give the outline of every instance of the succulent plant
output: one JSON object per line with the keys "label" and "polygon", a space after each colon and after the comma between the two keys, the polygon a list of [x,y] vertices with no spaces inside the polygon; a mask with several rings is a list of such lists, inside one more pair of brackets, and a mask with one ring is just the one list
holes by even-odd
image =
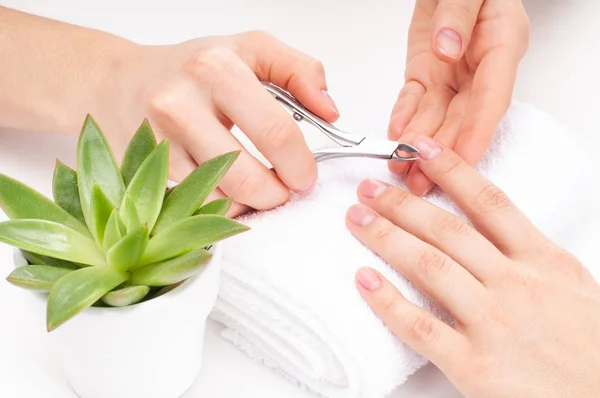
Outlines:
{"label": "succulent plant", "polygon": [[0,205],[10,220],[0,223],[0,241],[20,249],[28,264],[14,269],[6,279],[12,284],[47,294],[47,331],[52,331],[90,306],[121,307],[152,299],[173,288],[201,270],[212,257],[211,246],[217,242],[248,230],[246,226],[225,216],[232,203],[229,197],[204,203],[239,155],[239,151],[226,153],[203,163],[172,189],[168,189],[169,141],[165,139],[158,144],[148,121],[144,120],[130,142],[119,168],[103,133],[92,117],[87,115],[78,139],[76,171],[57,159],[52,186],[54,201],[28,186],[0,173]]}

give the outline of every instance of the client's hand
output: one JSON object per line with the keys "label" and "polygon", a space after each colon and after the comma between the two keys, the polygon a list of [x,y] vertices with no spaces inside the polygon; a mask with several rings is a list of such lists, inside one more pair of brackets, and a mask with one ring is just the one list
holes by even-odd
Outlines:
{"label": "client's hand", "polygon": [[[389,125],[389,139],[411,142],[416,136],[427,135],[452,148],[470,164],[475,165],[487,149],[496,127],[509,106],[518,65],[528,46],[529,22],[521,0],[417,0],[409,32],[404,86],[393,109]],[[433,184],[429,178],[419,170],[418,165],[390,163],[390,169],[400,175],[408,172],[408,186],[413,193],[420,196],[430,190]]]}
{"label": "client's hand", "polygon": [[348,210],[348,227],[355,236],[428,295],[448,310],[454,319],[454,327],[450,327],[425,310],[410,303],[380,274],[368,267],[357,271],[357,287],[364,299],[397,336],[440,368],[466,397],[529,397],[552,398],[597,396],[600,389],[600,338],[600,287],[578,260],[543,236],[501,191],[479,174],[452,151],[427,138],[418,138],[416,144],[421,152],[418,164],[422,171],[452,198],[473,223],[474,228],[462,220],[407,192],[375,181],[364,181],[359,188],[360,204]]}

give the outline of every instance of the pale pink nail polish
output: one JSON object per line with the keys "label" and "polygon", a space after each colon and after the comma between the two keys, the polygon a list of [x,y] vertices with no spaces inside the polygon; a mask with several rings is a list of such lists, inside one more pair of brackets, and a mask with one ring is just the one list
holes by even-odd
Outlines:
{"label": "pale pink nail polish", "polygon": [[355,225],[363,227],[375,220],[376,216],[373,211],[365,206],[361,205],[353,205],[348,211],[347,215],[349,220]]}
{"label": "pale pink nail polish", "polygon": [[460,54],[462,45],[462,40],[459,34],[453,30],[449,29],[441,29],[436,38],[436,43],[438,50],[445,55],[451,58],[458,58]]}
{"label": "pale pink nail polish", "polygon": [[430,160],[435,158],[441,153],[442,149],[440,145],[429,137],[418,137],[414,145],[419,151],[418,156],[426,160]]}
{"label": "pale pink nail polish", "polygon": [[385,184],[379,181],[372,179],[367,179],[362,182],[360,186],[360,191],[362,195],[368,198],[374,199],[381,195],[387,188]]}
{"label": "pale pink nail polish", "polygon": [[365,289],[371,291],[378,289],[381,285],[381,280],[379,277],[379,275],[370,268],[366,267],[362,267],[357,271],[356,275],[356,279],[359,284]]}

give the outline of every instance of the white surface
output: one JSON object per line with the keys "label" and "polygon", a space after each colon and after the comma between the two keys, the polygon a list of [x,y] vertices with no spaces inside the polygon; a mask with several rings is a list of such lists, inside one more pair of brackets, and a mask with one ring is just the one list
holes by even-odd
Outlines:
{"label": "white surface", "polygon": [[[79,24],[104,29],[143,43],[169,43],[206,35],[233,33],[257,28],[269,31],[284,41],[322,60],[326,67],[330,91],[342,113],[340,125],[356,131],[373,128],[385,133],[390,111],[402,82],[406,35],[413,2],[400,0],[376,0],[369,2],[329,0],[286,1],[282,0],[223,0],[208,2],[199,0],[140,1],[38,0],[3,0],[0,4]],[[600,27],[597,23],[600,7],[598,0],[526,0],[532,23],[532,38],[530,50],[522,65],[515,94],[518,99],[535,104],[580,134],[589,146],[600,148],[600,137],[597,126],[600,59]],[[0,396],[10,398],[68,398],[75,397],[48,355],[43,313],[28,304],[28,292],[13,287],[0,279]],[[219,327],[212,325],[207,336],[204,371],[184,398],[207,397],[226,398],[241,397],[280,398],[298,398],[311,396],[252,362],[218,336]],[[0,136],[0,171],[23,180],[46,193],[50,192],[52,170],[55,156],[68,162],[73,160],[74,140],[70,138],[3,132]],[[452,398],[460,396],[437,370],[428,365],[389,398]],[[11,249],[0,245],[0,259],[9,259]],[[582,249],[581,256],[585,261],[599,261],[588,252]],[[1,275],[7,274],[9,265],[6,260],[0,266]],[[557,143],[556,154],[567,158],[578,155],[562,153]]]}

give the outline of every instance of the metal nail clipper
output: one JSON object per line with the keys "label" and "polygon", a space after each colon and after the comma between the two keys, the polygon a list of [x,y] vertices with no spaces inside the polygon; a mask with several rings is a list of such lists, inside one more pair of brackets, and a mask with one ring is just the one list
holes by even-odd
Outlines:
{"label": "metal nail clipper", "polygon": [[[344,132],[319,117],[310,111],[292,96],[282,89],[270,83],[262,83],[267,90],[278,102],[291,111],[294,119],[298,122],[305,121],[311,124],[340,146],[342,147],[321,149],[312,152],[317,162],[330,159],[352,157],[363,157],[402,162],[407,161],[413,161],[419,159],[415,155],[419,152],[415,147],[406,143],[380,139],[376,139]],[[402,156],[402,152],[414,156]]]}

